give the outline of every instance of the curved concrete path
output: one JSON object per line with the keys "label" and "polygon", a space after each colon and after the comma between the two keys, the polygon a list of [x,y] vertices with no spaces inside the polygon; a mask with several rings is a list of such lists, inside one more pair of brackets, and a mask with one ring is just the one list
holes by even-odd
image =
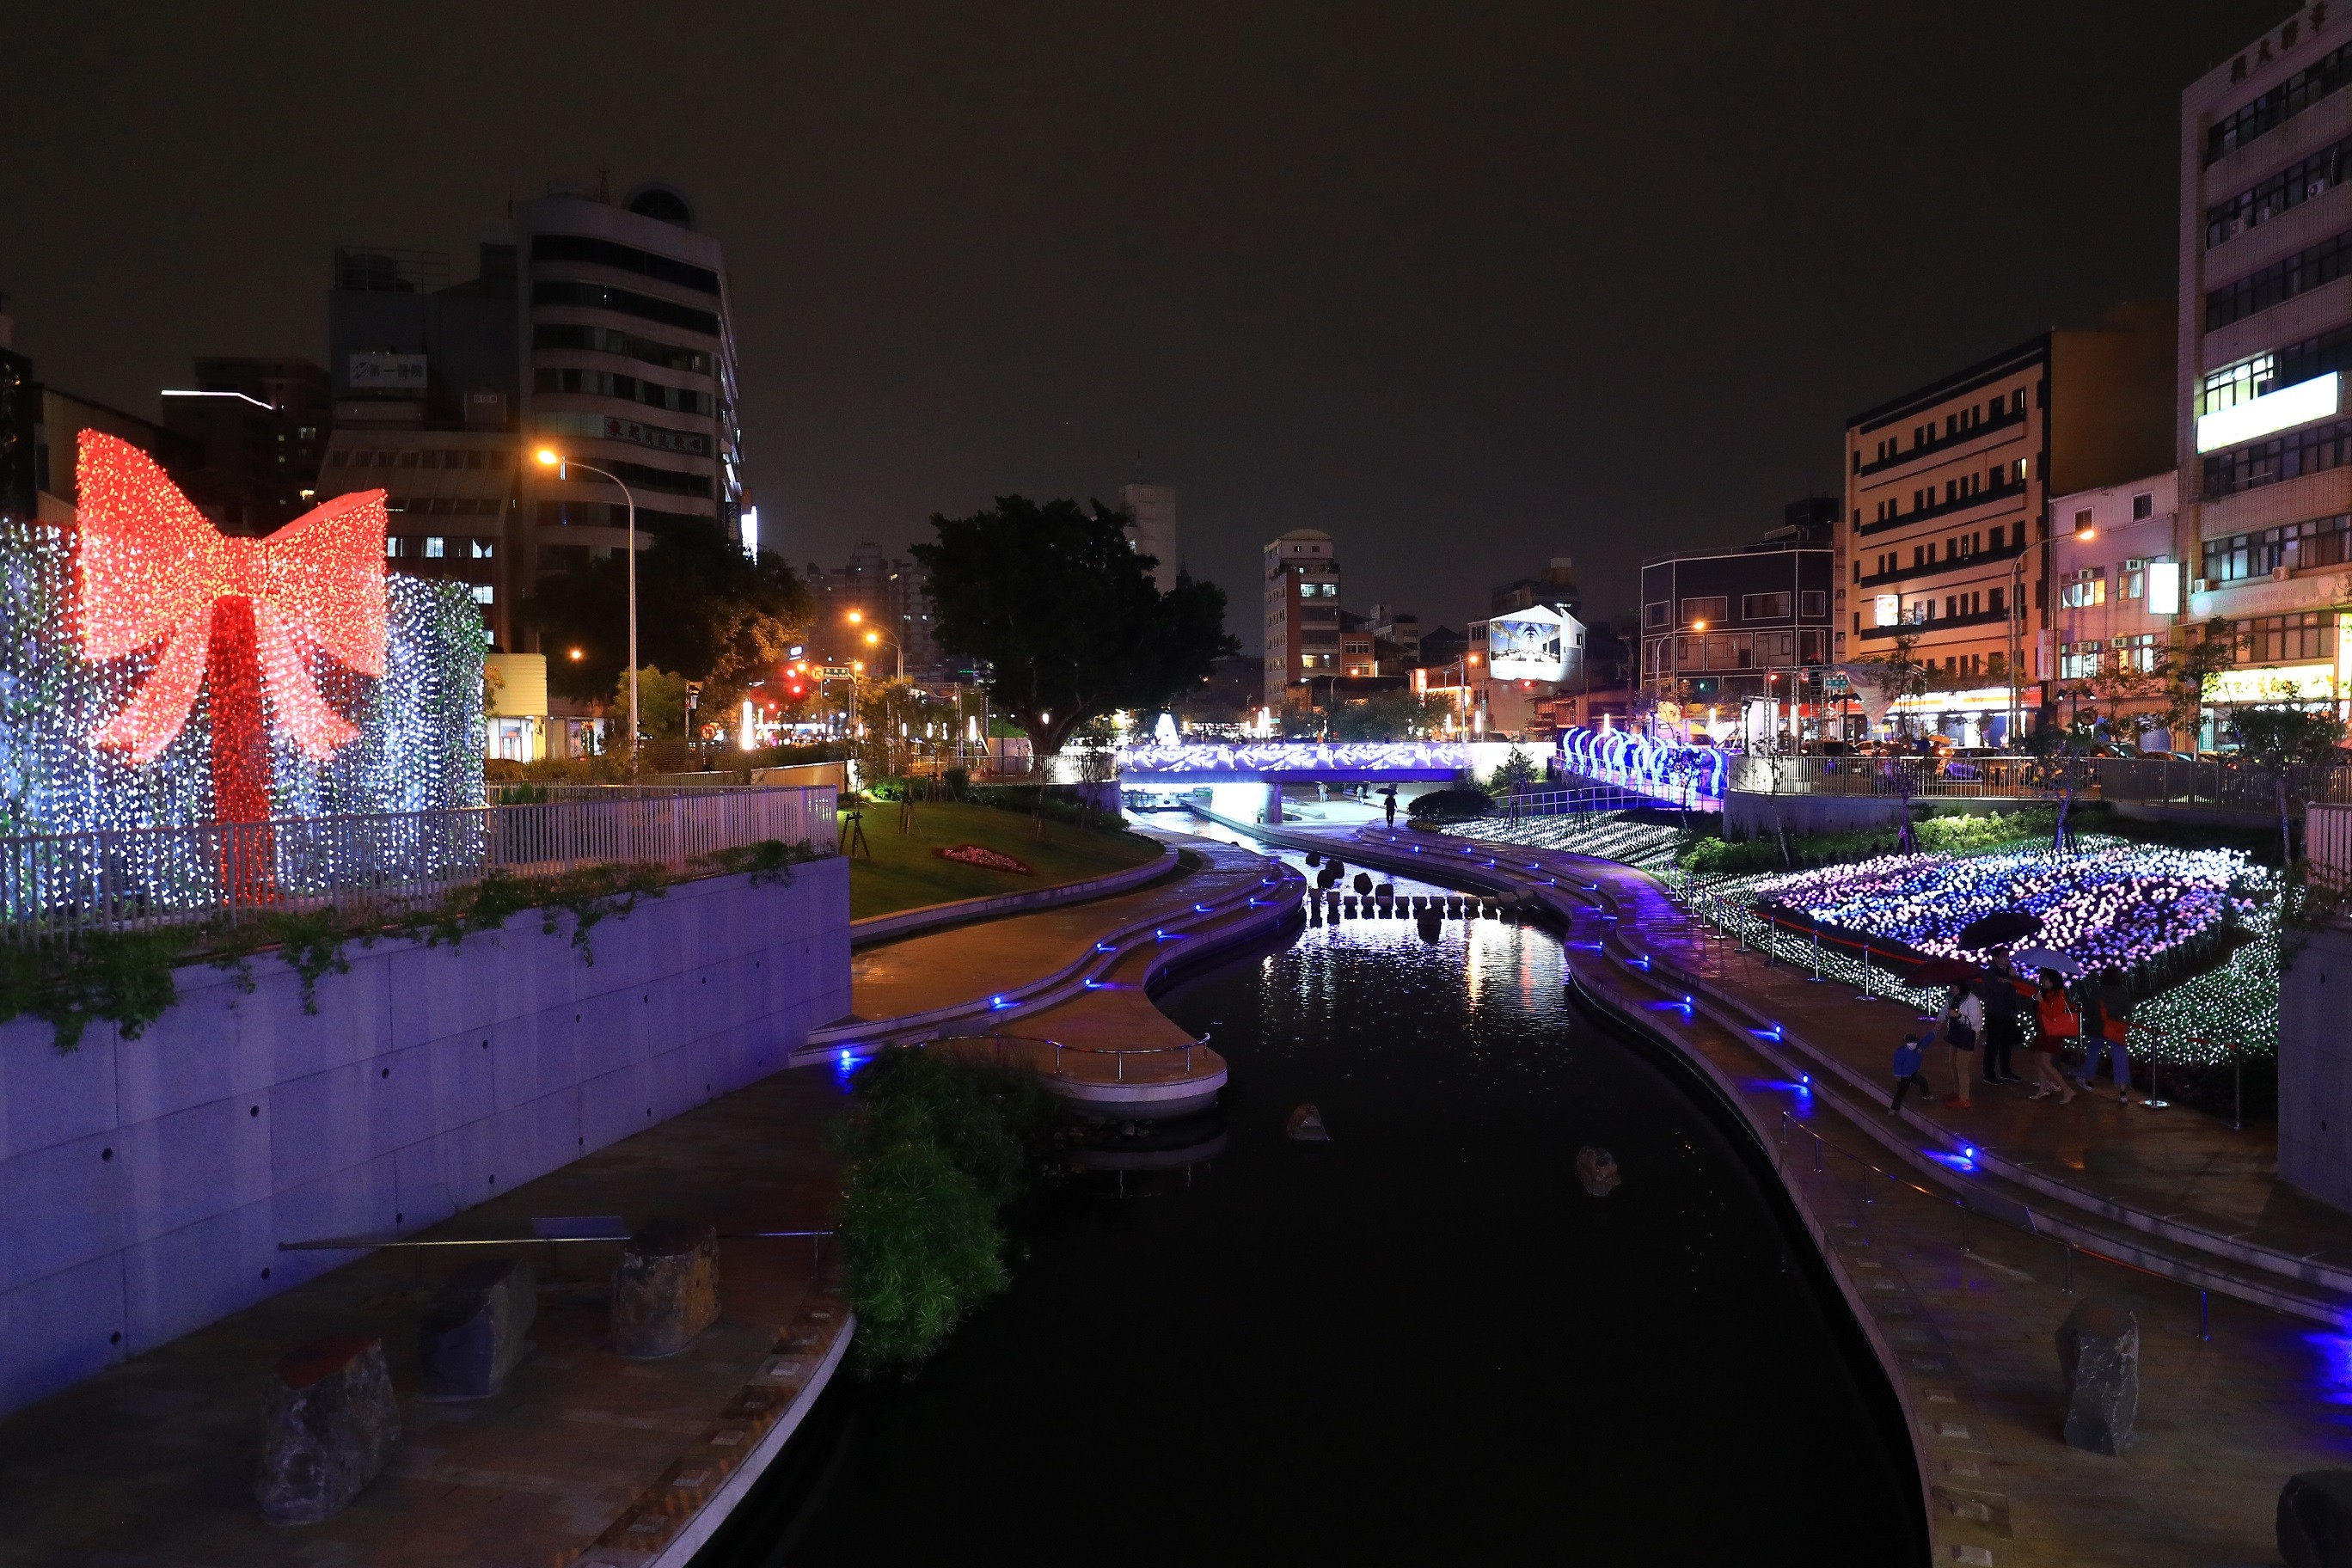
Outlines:
{"label": "curved concrete path", "polygon": [[793,1062],[803,1065],[868,1053],[888,1044],[942,1044],[1035,1072],[1052,1089],[1092,1114],[1166,1118],[1205,1108],[1226,1079],[1226,1064],[1211,1046],[1190,1038],[1151,1004],[1149,990],[1160,975],[1189,961],[1271,932],[1297,916],[1306,884],[1296,872],[1255,852],[1221,841],[1153,831],[1193,857],[1192,873],[1129,894],[940,931],[862,949],[852,959],[854,1017],[815,1031]]}

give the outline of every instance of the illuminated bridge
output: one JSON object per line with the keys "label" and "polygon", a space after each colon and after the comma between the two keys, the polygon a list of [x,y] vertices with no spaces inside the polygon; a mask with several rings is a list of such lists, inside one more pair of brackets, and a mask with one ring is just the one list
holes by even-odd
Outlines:
{"label": "illuminated bridge", "polygon": [[1132,745],[1117,752],[1120,784],[1127,788],[1186,790],[1199,785],[1265,785],[1266,819],[1281,821],[1280,788],[1286,784],[1447,783],[1477,766],[1478,756],[1470,743],[1425,742],[1326,742],[1307,740]]}

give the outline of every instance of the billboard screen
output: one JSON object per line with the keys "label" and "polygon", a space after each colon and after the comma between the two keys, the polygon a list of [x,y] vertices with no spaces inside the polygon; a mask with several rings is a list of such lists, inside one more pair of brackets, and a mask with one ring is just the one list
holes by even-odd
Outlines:
{"label": "billboard screen", "polygon": [[1549,606],[1536,605],[1491,618],[1488,623],[1488,659],[1490,674],[1495,679],[1529,679],[1555,682],[1566,679],[1570,664],[1569,623],[1567,617]]}

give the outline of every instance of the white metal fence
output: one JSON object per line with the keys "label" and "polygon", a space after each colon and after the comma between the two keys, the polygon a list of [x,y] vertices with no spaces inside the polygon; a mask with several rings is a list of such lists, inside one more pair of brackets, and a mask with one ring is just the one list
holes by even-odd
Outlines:
{"label": "white metal fence", "polygon": [[427,903],[493,872],[550,875],[605,864],[654,864],[674,871],[689,870],[706,856],[770,841],[832,847],[836,792],[831,786],[660,789],[616,788],[563,787],[563,798],[539,803],[410,813],[325,816],[85,834],[0,837],[0,937],[19,942],[65,938],[91,931],[137,929],[269,910],[385,909]]}

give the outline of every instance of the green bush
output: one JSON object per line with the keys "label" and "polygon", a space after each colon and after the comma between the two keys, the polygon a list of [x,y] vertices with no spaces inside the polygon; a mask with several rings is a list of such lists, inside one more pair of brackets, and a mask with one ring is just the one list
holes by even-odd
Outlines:
{"label": "green bush", "polygon": [[[1895,852],[1896,831],[1892,826],[1875,831],[1788,837],[1785,859],[1780,839],[1769,835],[1741,844],[1715,837],[1699,838],[1678,852],[1677,863],[1692,875],[1737,875],[1815,868],[1870,858]],[[2036,807],[2009,815],[1928,816],[1915,820],[1914,832],[1920,851],[1965,855],[2048,843],[2055,830],[2055,807]]]}
{"label": "green bush", "polygon": [[965,1315],[1005,1288],[1005,1237],[998,1214],[1025,1192],[1037,1152],[1049,1138],[1056,1110],[1052,1095],[1028,1075],[961,1061],[943,1047],[887,1050],[860,1070],[852,1110],[838,1137],[846,1162],[839,1224],[845,1237],[852,1306],[860,1319],[856,1347],[864,1369],[909,1368],[933,1352]]}
{"label": "green bush", "polygon": [[1439,823],[1460,821],[1491,814],[1495,808],[1493,799],[1485,790],[1475,788],[1449,788],[1423,794],[1412,799],[1407,805],[1408,816],[1414,820]]}

